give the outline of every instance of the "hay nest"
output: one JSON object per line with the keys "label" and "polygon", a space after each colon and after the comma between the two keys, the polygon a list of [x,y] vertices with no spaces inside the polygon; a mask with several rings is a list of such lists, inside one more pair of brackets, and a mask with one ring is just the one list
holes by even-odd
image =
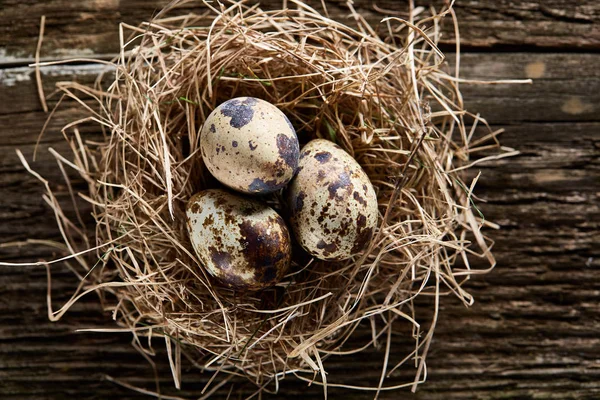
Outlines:
{"label": "hay nest", "polygon": [[[73,150],[69,156],[56,155],[62,165],[69,166],[85,179],[90,191],[80,195],[93,206],[95,233],[67,219],[50,191],[49,197],[71,256],[79,261],[81,284],[67,305],[50,315],[56,320],[85,293],[97,292],[117,323],[134,335],[138,347],[151,355],[144,336],[159,337],[165,341],[176,387],[181,381],[181,353],[198,367],[222,377],[243,374],[263,389],[289,374],[327,386],[326,359],[331,355],[354,355],[379,342],[387,343],[382,354],[384,365],[381,381],[373,382],[373,391],[419,384],[425,377],[424,363],[434,329],[441,296],[452,293],[467,305],[474,300],[461,286],[473,274],[489,271],[470,268],[469,256],[479,257],[494,265],[490,245],[479,229],[486,223],[474,205],[472,191],[475,182],[464,183],[459,172],[471,166],[470,154],[499,147],[493,131],[475,136],[474,126],[482,119],[463,110],[457,70],[451,70],[437,46],[440,21],[451,9],[436,14],[420,9],[404,18],[384,19],[376,33],[349,5],[352,27],[330,19],[298,1],[293,9],[266,11],[235,2],[221,7],[206,1],[204,13],[170,17],[165,9],[154,19],[137,27],[122,24],[121,54],[93,89],[72,83],[59,86],[65,96],[76,99],[89,116],[62,129]],[[296,253],[289,274],[275,287],[259,292],[240,293],[217,286],[200,264],[190,245],[185,224],[185,203],[194,193],[215,185],[199,155],[199,132],[205,118],[219,103],[237,96],[257,96],[280,107],[296,127],[301,145],[318,136],[336,142],[359,162],[376,188],[380,213],[379,226],[366,252],[345,262],[322,262]],[[400,358],[390,356],[390,336],[400,319],[413,327],[414,349],[408,349]],[[416,372],[414,381],[385,387],[383,378],[411,358]],[[91,121],[100,125],[104,133],[100,140],[86,140],[76,127]],[[415,313],[414,300],[425,295],[434,298],[427,322]],[[372,328],[372,340],[351,346],[350,337],[361,322]],[[266,199],[276,210],[281,208],[281,195]]]}

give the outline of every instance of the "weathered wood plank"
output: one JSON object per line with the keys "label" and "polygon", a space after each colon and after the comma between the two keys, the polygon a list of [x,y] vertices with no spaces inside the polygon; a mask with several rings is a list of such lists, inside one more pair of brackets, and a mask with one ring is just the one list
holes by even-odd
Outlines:
{"label": "weathered wood plank", "polygon": [[[600,54],[571,53],[567,54],[541,53],[466,53],[461,56],[461,76],[481,80],[516,79],[533,78],[534,84],[502,84],[483,87],[480,85],[462,84],[461,89],[465,98],[472,103],[471,112],[480,112],[492,123],[504,123],[558,121],[599,121],[600,95],[597,89],[600,83],[597,67],[600,63]],[[0,117],[7,114],[22,113],[41,110],[34,81],[34,69],[26,67],[0,69]],[[41,68],[45,92],[48,96],[54,92],[56,82],[74,79],[81,83],[92,84],[98,73],[109,70],[104,66],[87,64],[45,67]],[[59,98],[55,95],[48,100],[51,108]],[[454,56],[449,56],[450,63],[454,64]]]}
{"label": "weathered wood plank", "polygon": [[[1,0],[0,5],[0,31],[4,33],[0,38],[0,64],[28,63],[33,59],[39,30],[40,17],[46,14],[46,30],[42,58],[49,58],[99,55],[104,56],[118,53],[118,22],[134,24],[147,20],[166,4],[168,0],[130,0],[126,1],[108,0],[89,0],[73,2],[67,0],[31,1]],[[463,47],[482,48],[496,47],[520,49],[529,48],[584,49],[598,49],[600,45],[600,4],[594,0],[569,1],[563,0],[514,2],[507,0],[456,1],[456,12],[460,21],[461,39]],[[384,0],[376,2],[368,0],[354,0],[355,8],[374,26],[386,15],[405,16],[408,1]],[[343,20],[348,20],[348,11],[344,6],[346,0],[327,1],[327,6],[332,17]],[[445,26],[443,44],[454,45],[454,35],[449,23]],[[260,3],[266,8],[281,7],[282,0],[265,0]],[[439,10],[445,2],[440,0],[420,1],[416,4],[427,6],[433,3]],[[311,0],[310,4],[318,6],[321,1]],[[194,9],[193,5],[181,10],[185,12]]]}

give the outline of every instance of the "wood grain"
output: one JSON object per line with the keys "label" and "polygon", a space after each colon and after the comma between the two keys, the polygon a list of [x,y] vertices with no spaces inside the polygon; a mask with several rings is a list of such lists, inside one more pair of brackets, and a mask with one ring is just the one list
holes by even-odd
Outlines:
{"label": "wood grain", "polygon": [[[66,57],[109,57],[118,52],[118,22],[134,24],[147,20],[166,4],[168,0],[92,0],[80,1],[58,0],[36,1],[0,0],[0,64],[13,65],[29,63],[33,58],[38,35],[41,15],[46,15],[46,27],[42,59]],[[524,50],[531,49],[597,49],[600,45],[600,3],[595,0],[581,0],[577,1],[561,0],[535,1],[480,0],[476,1],[458,1],[454,8],[460,21],[461,41],[463,48]],[[406,17],[407,0],[354,0],[356,10],[375,26],[383,17],[391,15]],[[350,22],[345,0],[326,1],[331,17]],[[456,42],[449,20],[444,29],[443,44],[452,45]],[[419,0],[416,5],[428,6],[433,4],[438,10],[445,4],[443,0]],[[282,0],[265,0],[260,3],[266,9],[282,6]],[[201,2],[197,1],[178,12],[184,13],[196,9]],[[319,7],[321,1],[311,0],[309,4]]]}
{"label": "wood grain", "polygon": [[[490,274],[473,280],[466,286],[477,301],[469,310],[451,298],[444,299],[436,334],[428,360],[428,380],[413,397],[406,390],[383,394],[379,398],[449,399],[600,399],[600,280],[600,97],[598,26],[599,11],[596,1],[501,2],[468,1],[458,5],[464,40],[479,51],[461,55],[463,77],[482,79],[535,77],[534,85],[461,86],[468,108],[487,117],[494,128],[505,128],[501,143],[522,151],[518,157],[478,166],[483,173],[478,185],[479,205],[487,219],[500,223],[502,229],[491,233],[499,266]],[[0,267],[0,398],[5,399],[28,399],[97,398],[142,399],[149,398],[118,386],[104,378],[107,374],[154,391],[153,368],[132,348],[127,334],[76,333],[80,328],[113,326],[110,316],[102,313],[93,294],[81,301],[58,324],[47,321],[45,270],[36,267],[16,268]],[[159,1],[30,2],[0,1],[0,45],[6,49],[0,74],[0,243],[30,238],[59,239],[51,211],[41,202],[41,185],[22,168],[14,151],[19,147],[29,159],[46,115],[41,111],[32,72],[19,65],[32,57],[40,14],[47,14],[46,57],[90,53],[105,55],[114,52],[114,32],[116,21],[144,19]],[[333,358],[326,361],[330,381],[369,386],[379,381],[384,342],[353,359]],[[77,116],[77,109],[67,103],[56,115],[42,141],[38,159],[32,166],[56,183],[61,176],[46,149],[66,150],[59,128]],[[174,390],[161,342],[155,345],[162,392],[197,398],[210,377],[189,367],[184,373],[183,392]],[[89,64],[43,69],[45,93],[51,93],[56,81],[73,79],[90,84],[100,68]],[[0,259],[15,261],[48,259],[58,255],[52,248],[34,246],[0,247]],[[77,282],[64,264],[53,267],[54,308],[65,300]],[[288,378],[280,384],[280,392],[288,399],[320,398],[321,388]],[[401,327],[393,339],[393,362],[410,350],[409,332]],[[330,388],[330,398],[371,399],[374,394]],[[535,52],[480,52],[495,46],[522,46]],[[409,367],[393,375],[388,384],[406,381],[416,372]],[[238,381],[233,394],[251,394],[256,388]],[[355,343],[366,343],[370,334],[366,325],[353,339]],[[213,398],[226,399],[231,385],[224,385]],[[562,53],[536,52],[544,47],[566,50]],[[62,201],[68,201],[64,187],[55,186]],[[83,131],[90,138],[98,133],[93,126]],[[369,8],[371,3],[356,1],[358,7]],[[426,325],[428,304],[422,303]]]}

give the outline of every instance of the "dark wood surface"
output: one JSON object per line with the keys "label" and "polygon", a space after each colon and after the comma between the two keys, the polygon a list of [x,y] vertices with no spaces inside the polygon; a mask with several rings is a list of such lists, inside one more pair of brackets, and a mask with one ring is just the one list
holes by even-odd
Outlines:
{"label": "dark wood surface", "polygon": [[[476,193],[486,202],[479,205],[487,219],[500,223],[502,229],[493,233],[498,266],[491,274],[472,280],[466,288],[476,297],[475,305],[468,309],[451,298],[445,298],[428,361],[428,380],[414,396],[407,390],[383,394],[380,398],[443,399],[503,399],[507,398],[600,399],[600,71],[600,3],[594,0],[516,1],[457,1],[463,49],[461,61],[464,78],[535,78],[534,85],[462,86],[468,108],[487,117],[494,128],[506,128],[502,143],[522,151],[520,156],[479,166],[483,174]],[[20,148],[30,159],[33,145],[46,118],[38,100],[33,72],[25,67],[33,59],[41,14],[47,17],[42,59],[80,56],[109,57],[116,52],[117,24],[121,21],[136,23],[149,18],[165,1],[61,0],[35,1],[1,0],[0,9],[0,243],[33,239],[59,239],[52,214],[41,199],[42,187],[20,164],[14,150]],[[59,323],[47,321],[45,270],[37,267],[0,267],[0,399],[120,398],[147,398],[106,380],[108,375],[154,391],[154,376],[151,366],[132,347],[127,334],[76,333],[76,328],[113,327],[110,316],[102,313],[93,295],[78,303]],[[375,348],[352,358],[331,358],[326,363],[331,380],[359,385],[376,384],[381,370],[382,349]],[[59,111],[44,136],[38,161],[31,165],[53,181],[61,174],[46,149],[66,149],[58,129],[78,113],[68,105]],[[162,392],[197,398],[209,377],[191,369],[184,373],[183,392],[173,389],[166,359],[160,351],[156,360]],[[92,81],[99,68],[85,64],[45,69],[43,73],[45,91],[50,94],[56,81],[75,79],[84,83]],[[45,246],[0,247],[0,260],[9,261],[48,259],[60,254]],[[55,307],[68,296],[77,281],[63,264],[53,268]],[[287,378],[280,387],[281,397],[302,399],[322,396],[321,388]],[[404,355],[412,344],[401,332],[393,340],[393,355]],[[330,398],[372,398],[372,393],[330,389]],[[379,17],[369,0],[354,3],[375,24]],[[405,10],[405,4],[390,0],[376,2],[383,9]],[[390,384],[409,379],[414,370],[408,369],[391,378]],[[331,15],[341,19],[347,16],[335,2],[329,2]],[[234,393],[251,394],[254,387],[237,384]],[[370,331],[366,327],[355,336],[357,343],[366,340]],[[226,398],[231,386],[226,384],[213,398]],[[449,33],[444,41],[449,47],[454,40]]]}

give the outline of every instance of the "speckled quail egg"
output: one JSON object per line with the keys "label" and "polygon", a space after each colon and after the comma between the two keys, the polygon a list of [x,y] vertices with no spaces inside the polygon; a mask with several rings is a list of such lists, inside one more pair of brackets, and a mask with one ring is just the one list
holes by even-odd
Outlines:
{"label": "speckled quail egg", "polygon": [[294,128],[284,113],[269,102],[251,97],[239,97],[224,102],[210,114],[203,125],[201,132],[201,153],[206,166],[212,175],[223,184],[237,191],[253,194],[262,194],[274,192],[284,187],[292,178],[297,168],[299,152],[298,140]]}
{"label": "speckled quail egg", "polygon": [[287,194],[287,198],[291,216],[290,220],[293,233],[302,247],[314,257],[324,260],[340,260],[347,259],[363,250],[369,243],[378,220],[378,213],[376,193],[367,175],[353,157],[331,141],[321,139],[317,139],[308,143],[301,151],[297,174],[290,184]]}
{"label": "speckled quail egg", "polygon": [[212,189],[197,193],[187,203],[187,227],[192,245],[203,266],[222,284],[231,288],[242,290],[258,290],[273,285],[283,277],[289,265],[291,257],[291,244],[288,229],[283,219],[271,208],[259,201],[238,196],[219,189]]}

